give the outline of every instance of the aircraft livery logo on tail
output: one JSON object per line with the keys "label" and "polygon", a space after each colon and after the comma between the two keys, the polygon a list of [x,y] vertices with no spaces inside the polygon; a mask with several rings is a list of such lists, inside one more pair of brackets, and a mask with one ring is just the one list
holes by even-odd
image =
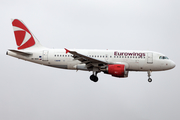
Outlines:
{"label": "aircraft livery logo on tail", "polygon": [[20,21],[16,19],[14,19],[12,23],[14,31],[14,34],[16,39],[16,43],[18,47],[19,51],[20,49],[24,49],[32,46],[35,45],[35,41],[33,37],[33,36],[25,25]]}

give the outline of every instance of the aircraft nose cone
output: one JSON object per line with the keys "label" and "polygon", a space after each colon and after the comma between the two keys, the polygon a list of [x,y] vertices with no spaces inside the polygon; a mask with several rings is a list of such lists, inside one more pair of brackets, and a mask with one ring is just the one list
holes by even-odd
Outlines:
{"label": "aircraft nose cone", "polygon": [[175,62],[171,61],[171,66],[173,69],[176,65]]}

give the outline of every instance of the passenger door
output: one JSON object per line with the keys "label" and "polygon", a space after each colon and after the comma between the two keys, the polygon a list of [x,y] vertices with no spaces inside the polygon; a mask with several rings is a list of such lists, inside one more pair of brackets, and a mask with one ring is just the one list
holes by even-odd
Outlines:
{"label": "passenger door", "polygon": [[147,62],[148,64],[152,64],[153,62],[153,53],[151,52],[150,51],[147,55]]}

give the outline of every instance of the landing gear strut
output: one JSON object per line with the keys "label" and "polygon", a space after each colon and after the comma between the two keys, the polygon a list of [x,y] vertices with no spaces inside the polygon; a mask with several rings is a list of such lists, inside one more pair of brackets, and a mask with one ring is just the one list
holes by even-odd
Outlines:
{"label": "landing gear strut", "polygon": [[94,74],[94,71],[93,73],[90,77],[90,78],[93,82],[97,82],[98,81],[97,72]]}
{"label": "landing gear strut", "polygon": [[148,82],[152,82],[152,79],[150,78],[151,74],[151,71],[148,71],[148,75],[149,79],[148,77]]}

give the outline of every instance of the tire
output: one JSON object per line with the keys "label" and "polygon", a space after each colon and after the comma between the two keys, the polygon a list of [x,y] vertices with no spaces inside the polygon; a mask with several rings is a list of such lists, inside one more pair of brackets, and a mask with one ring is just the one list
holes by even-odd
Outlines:
{"label": "tire", "polygon": [[98,81],[98,77],[93,75],[91,75],[90,78],[90,80],[94,81],[92,82],[97,82]]}
{"label": "tire", "polygon": [[149,77],[148,82],[152,82],[152,79],[150,78]]}
{"label": "tire", "polygon": [[90,80],[92,80],[93,81],[95,77],[96,76],[92,75],[90,76]]}
{"label": "tire", "polygon": [[96,76],[94,76],[94,82],[97,82],[98,81],[98,77]]}

